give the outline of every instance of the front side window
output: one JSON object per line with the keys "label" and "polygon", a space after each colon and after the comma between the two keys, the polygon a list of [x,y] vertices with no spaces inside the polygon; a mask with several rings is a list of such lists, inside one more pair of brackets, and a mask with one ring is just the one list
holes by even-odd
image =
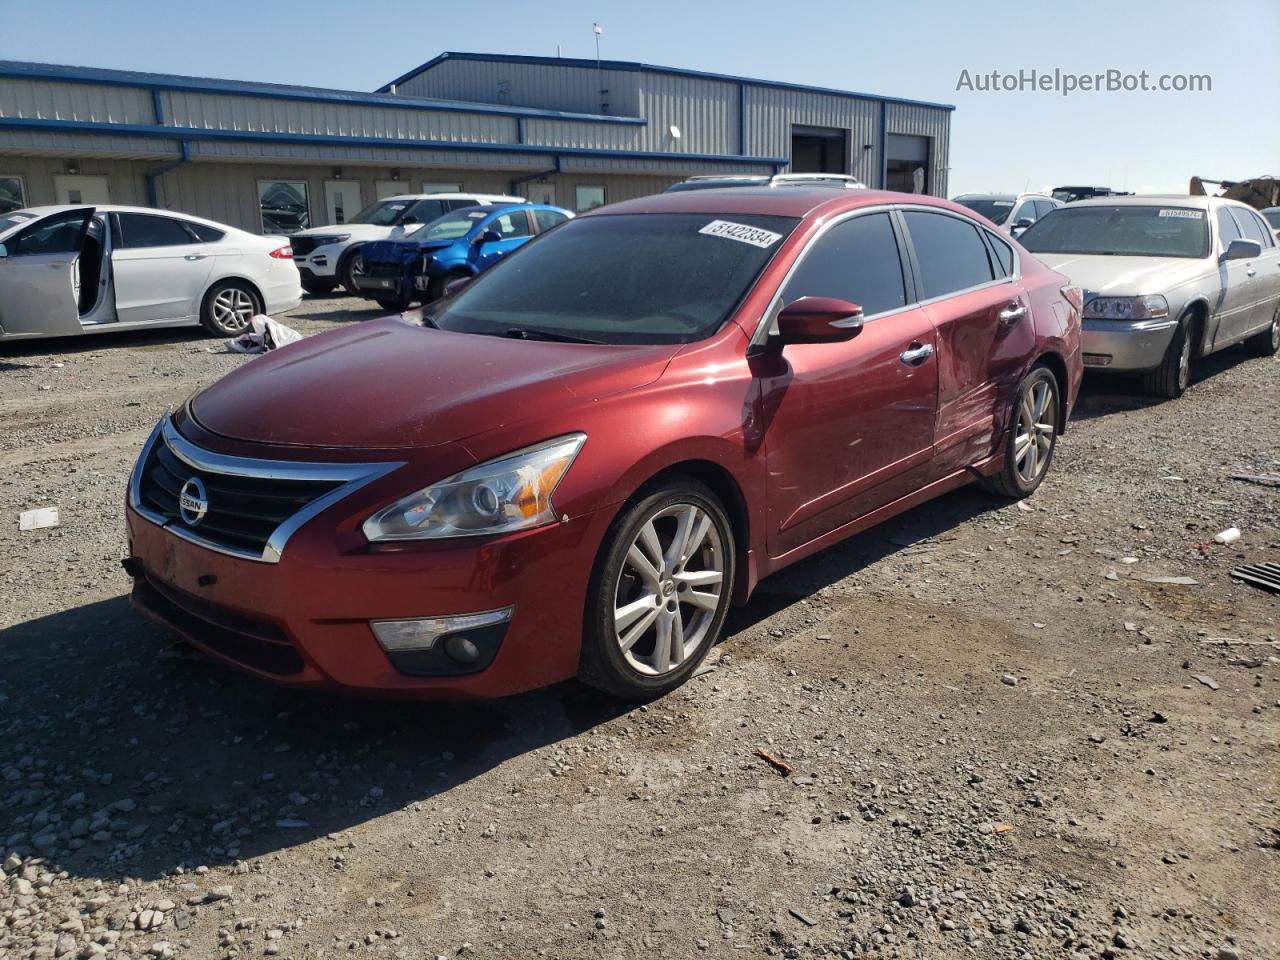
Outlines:
{"label": "front side window", "polygon": [[1034,222],[1037,218],[1034,200],[1027,200],[1018,206],[1010,221],[1011,225],[1015,225],[1024,219],[1029,220]]}
{"label": "front side window", "polygon": [[1012,213],[1015,201],[1010,199],[994,198],[970,198],[960,197],[956,202],[986,217],[998,225],[1004,224]]}
{"label": "front side window", "polygon": [[1019,237],[1019,242],[1032,253],[1156,257],[1203,258],[1209,254],[1208,220],[1204,209],[1132,204],[1094,204],[1062,208],[1035,224]]}
{"label": "front side window", "polygon": [[489,211],[479,208],[472,207],[450,213],[419,229],[411,235],[415,240],[436,241],[453,240],[463,237],[488,216]]}
{"label": "front side window", "polygon": [[485,228],[498,233],[501,239],[505,240],[528,236],[530,232],[527,215],[523,211],[502,214],[492,219]]}
{"label": "front side window", "polygon": [[121,246],[125,248],[138,248],[189,245],[194,242],[192,235],[186,230],[183,224],[171,218],[142,214],[118,213],[121,235]]}
{"label": "front side window", "polygon": [[1044,216],[1056,209],[1055,205],[1049,201],[1045,200],[1036,200],[1034,203],[1036,214],[1036,220]]}
{"label": "front side window", "polygon": [[575,189],[576,211],[581,212],[605,205],[605,187],[597,185],[579,185]]}
{"label": "front side window", "polygon": [[398,222],[406,225],[413,224],[429,224],[447,212],[446,201],[437,199],[435,200],[419,200],[409,209],[405,212]]}
{"label": "front side window", "polygon": [[1264,229],[1262,224],[1251,211],[1237,207],[1223,208],[1223,210],[1228,210],[1236,222],[1242,236],[1247,239],[1255,240],[1265,249],[1269,247],[1272,241],[1269,230]]}
{"label": "front side window", "polygon": [[24,180],[18,176],[0,175],[0,215],[22,208],[26,205]]}
{"label": "front side window", "polygon": [[440,306],[432,322],[446,330],[495,335],[581,339],[599,343],[685,343],[701,340],[720,329],[798,222],[795,218],[754,215],[663,214],[602,215],[573,219],[508,256]]}
{"label": "front side window", "polygon": [[904,216],[921,276],[920,280],[924,299],[936,298],[992,281],[994,274],[986,248],[976,226],[954,216],[918,211],[905,211]]}
{"label": "front side window", "polygon": [[258,184],[261,224],[264,233],[278,233],[291,234],[310,227],[308,186],[305,181],[285,180],[262,180]]}
{"label": "front side window", "polygon": [[858,216],[836,224],[824,233],[805,254],[787,282],[781,300],[784,305],[806,296],[828,297],[845,300],[861,306],[866,317],[903,307],[907,301],[901,261],[889,215],[885,212]]}
{"label": "front side window", "polygon": [[24,230],[14,238],[5,242],[9,257],[15,257],[57,254],[79,254],[81,246],[81,239],[88,211],[70,211],[52,215]]}
{"label": "front side window", "polygon": [[1275,210],[1264,211],[1263,216],[1268,222],[1273,230],[1280,230],[1280,209]]}
{"label": "front side window", "polygon": [[1218,209],[1215,217],[1219,236],[1219,240],[1224,250],[1233,239],[1241,239],[1243,235],[1237,223],[1227,208],[1223,207]]}

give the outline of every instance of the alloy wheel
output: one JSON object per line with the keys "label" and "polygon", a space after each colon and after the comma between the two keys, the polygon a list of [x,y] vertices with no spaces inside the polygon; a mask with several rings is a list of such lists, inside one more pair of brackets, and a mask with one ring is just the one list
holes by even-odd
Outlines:
{"label": "alloy wheel", "polygon": [[1189,384],[1190,378],[1191,362],[1193,347],[1189,333],[1184,337],[1179,360],[1177,379],[1179,391],[1185,390]]}
{"label": "alloy wheel", "polygon": [[248,292],[237,287],[230,287],[218,292],[212,303],[212,312],[214,319],[221,328],[229,332],[234,332],[247,329],[255,310],[253,299]]}
{"label": "alloy wheel", "polygon": [[1031,389],[1024,394],[1020,403],[1014,443],[1015,468],[1022,481],[1028,484],[1034,483],[1047,468],[1055,434],[1057,412],[1051,385],[1046,379],[1034,383]]}
{"label": "alloy wheel", "polygon": [[641,525],[627,553],[614,590],[614,639],[629,666],[646,676],[663,676],[677,669],[697,651],[714,621],[724,590],[725,556],[721,536],[710,514],[692,503],[676,503],[664,507]]}

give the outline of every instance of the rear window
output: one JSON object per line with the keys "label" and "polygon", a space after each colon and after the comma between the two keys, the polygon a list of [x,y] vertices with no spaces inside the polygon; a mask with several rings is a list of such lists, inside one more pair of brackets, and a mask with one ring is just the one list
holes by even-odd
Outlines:
{"label": "rear window", "polygon": [[958,198],[956,202],[976,212],[997,224],[1003,224],[1008,218],[1013,209],[1015,201],[1011,199],[965,198]]}
{"label": "rear window", "polygon": [[1209,233],[1205,210],[1174,205],[1102,204],[1086,206],[1071,206],[1060,209],[1036,223],[1019,237],[1021,244],[1031,252],[1092,255],[1190,258],[1203,258],[1209,253]]}

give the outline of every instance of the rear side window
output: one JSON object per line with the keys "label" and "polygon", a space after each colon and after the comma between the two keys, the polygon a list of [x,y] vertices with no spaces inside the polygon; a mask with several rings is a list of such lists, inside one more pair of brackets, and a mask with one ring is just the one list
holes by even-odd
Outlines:
{"label": "rear side window", "polygon": [[523,211],[502,214],[496,217],[487,225],[486,230],[496,231],[503,240],[527,236],[530,232],[527,214]]}
{"label": "rear side window", "polygon": [[1264,249],[1268,248],[1272,242],[1270,231],[1265,229],[1257,217],[1250,211],[1240,208],[1228,208],[1238,227],[1242,236],[1247,239],[1258,241]]}
{"label": "rear side window", "polygon": [[539,233],[544,232],[561,223],[567,219],[566,215],[555,211],[547,210],[538,210],[533,212]]}
{"label": "rear side window", "polygon": [[1224,249],[1232,240],[1242,238],[1243,234],[1227,207],[1222,207],[1217,210],[1216,219],[1220,240]]}
{"label": "rear side window", "polygon": [[1044,216],[1055,209],[1055,205],[1046,200],[1036,200],[1034,202],[1037,218]]}
{"label": "rear side window", "polygon": [[932,299],[992,281],[994,273],[984,245],[976,227],[956,217],[926,212],[910,211],[903,214],[911,239],[920,273],[924,299]]}
{"label": "rear side window", "polygon": [[440,200],[420,200],[401,218],[401,223],[414,223],[427,224],[442,216],[447,210],[446,201]]}
{"label": "rear side window", "polygon": [[119,213],[118,217],[121,230],[121,244],[125,249],[170,246],[189,245],[195,242],[193,237],[179,221],[166,217],[128,213]]}
{"label": "rear side window", "polygon": [[1020,220],[1027,219],[1033,221],[1037,219],[1037,212],[1034,200],[1024,200],[1015,211],[1009,222],[1011,226],[1016,225]]}
{"label": "rear side window", "polygon": [[823,234],[806,254],[787,283],[781,300],[785,305],[804,296],[833,297],[860,305],[867,317],[902,307],[907,303],[900,255],[888,214],[878,213],[855,217],[837,224]]}
{"label": "rear side window", "polygon": [[1007,277],[1014,274],[1014,255],[1012,247],[998,236],[988,231],[985,235],[993,250],[996,258],[997,273]]}
{"label": "rear side window", "polygon": [[224,231],[208,225],[184,220],[184,224],[200,241],[209,243],[218,242],[226,235]]}

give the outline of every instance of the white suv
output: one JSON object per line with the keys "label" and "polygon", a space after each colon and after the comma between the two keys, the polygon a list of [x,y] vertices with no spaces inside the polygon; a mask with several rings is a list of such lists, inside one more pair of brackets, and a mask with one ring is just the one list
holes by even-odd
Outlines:
{"label": "white suv", "polygon": [[350,274],[356,263],[355,253],[364,243],[401,236],[454,210],[475,205],[497,203],[528,203],[527,198],[505,195],[449,192],[443,193],[398,195],[375,201],[344,224],[311,228],[290,235],[295,263],[299,269],[303,290],[313,294],[327,294],[340,284],[350,293],[359,295]]}

